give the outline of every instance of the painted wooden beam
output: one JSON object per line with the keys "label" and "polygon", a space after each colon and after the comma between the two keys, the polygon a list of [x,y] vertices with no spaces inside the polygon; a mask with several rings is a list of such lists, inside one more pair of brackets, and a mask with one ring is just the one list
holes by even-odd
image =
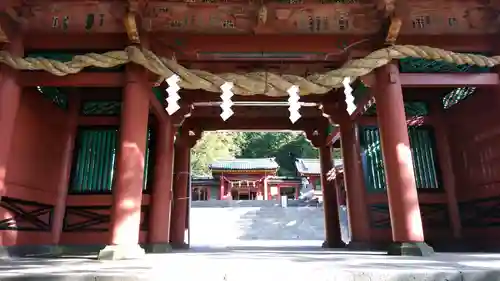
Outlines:
{"label": "painted wooden beam", "polygon": [[[468,86],[475,87],[496,86],[499,82],[499,75],[496,73],[400,73],[400,79],[402,87],[415,88],[430,88],[443,87],[447,88]],[[372,73],[363,77],[362,80],[365,85],[369,87],[373,86],[375,82],[375,77]]]}
{"label": "painted wooden beam", "polygon": [[325,118],[301,118],[296,123],[292,124],[288,118],[288,116],[283,116],[285,117],[271,119],[267,118],[230,118],[226,121],[224,121],[220,118],[187,118],[182,125],[182,129],[189,130],[196,128],[206,131],[221,130],[273,130],[288,130],[303,131],[307,129],[313,130],[316,128],[319,130],[325,128],[328,124],[328,120]]}
{"label": "painted wooden beam", "polygon": [[115,72],[111,73],[83,72],[62,77],[45,72],[31,71],[23,71],[20,76],[20,83],[25,87],[43,86],[52,87],[122,87],[125,80],[124,74]]}
{"label": "painted wooden beam", "polygon": [[[280,105],[276,106],[254,105],[250,106],[240,106],[236,105],[232,107],[234,114],[231,118],[254,118],[265,117],[270,119],[268,120],[273,120],[274,118],[287,117],[290,115],[287,105],[283,106]],[[213,106],[195,106],[191,114],[191,117],[196,118],[204,118],[219,117],[220,113],[222,112],[220,107],[217,105]],[[322,112],[316,107],[301,107],[300,110],[301,118],[322,118]]]}
{"label": "painted wooden beam", "polygon": [[[80,87],[119,87],[123,86],[124,80],[124,74],[117,72],[84,72],[60,77],[45,72],[31,71],[25,71],[21,73],[21,83],[25,86],[44,86],[67,87],[73,86]],[[400,76],[402,86],[412,88],[422,87],[422,88],[475,86],[474,87],[496,86],[499,82],[499,75],[495,73],[461,74],[463,73],[451,74],[403,73]],[[197,93],[198,98],[192,98],[191,102],[196,99],[196,102],[220,100],[219,94]],[[322,95],[310,95],[301,99],[301,101],[318,102],[323,99]],[[240,98],[238,99],[277,101],[285,98],[262,98],[262,96]],[[368,75],[362,79],[369,87],[374,83],[372,75]],[[150,77],[152,86],[156,82],[154,77]],[[211,99],[202,98],[205,94]],[[185,94],[188,99],[189,94]]]}
{"label": "painted wooden beam", "polygon": [[400,75],[401,83],[404,87],[457,87],[470,86],[474,87],[495,86],[499,84],[499,75],[496,73],[479,73],[475,74],[471,73],[435,74],[413,73],[403,73]]}
{"label": "painted wooden beam", "polygon": [[[75,74],[71,74],[66,76],[56,76],[47,72],[35,71],[22,71],[20,77],[20,82],[25,87],[45,86],[48,87],[109,87],[107,88],[116,87],[123,87],[125,79],[124,73],[118,72],[83,72]],[[152,86],[156,85],[156,78],[152,76],[149,78]]]}
{"label": "painted wooden beam", "polygon": [[[344,58],[341,54],[345,45],[366,40],[367,37],[357,35],[342,35],[328,36],[311,34],[305,35],[296,35],[274,34],[247,36],[249,35],[204,35],[161,32],[151,33],[147,34],[151,41],[152,49],[161,55],[170,56],[174,53],[178,59],[198,59],[205,54],[208,59],[210,53],[225,52],[240,52],[244,53],[266,52],[298,53],[302,52],[323,54],[323,59],[330,61],[340,60]],[[127,33],[49,34],[36,34],[27,32],[24,44],[28,50],[113,50],[122,49],[128,44]],[[494,52],[492,42],[497,41],[493,35],[467,35],[468,40],[464,40],[462,35],[405,35],[399,34],[397,44],[430,45],[448,50],[467,52]],[[353,47],[350,51],[351,57],[362,57],[374,49],[373,45],[368,41]],[[283,42],[294,42],[294,44],[283,44]]]}

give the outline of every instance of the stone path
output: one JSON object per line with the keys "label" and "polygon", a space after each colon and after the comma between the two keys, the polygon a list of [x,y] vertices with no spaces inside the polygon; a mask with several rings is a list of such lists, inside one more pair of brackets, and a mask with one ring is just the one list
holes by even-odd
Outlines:
{"label": "stone path", "polygon": [[196,248],[189,251],[166,254],[148,255],[143,259],[137,260],[100,262],[96,260],[81,258],[51,259],[15,259],[0,262],[0,280],[119,280],[123,281],[134,280],[169,280],[173,278],[177,280],[230,281],[274,281],[278,280],[297,281],[315,280],[342,281],[400,281],[407,280],[416,281],[420,280],[459,281],[500,281],[500,254],[437,254],[430,258],[386,256],[382,253],[372,252],[350,252],[339,250],[325,250],[307,245],[280,247],[263,245],[237,246],[225,248]]}
{"label": "stone path", "polygon": [[[271,240],[275,241],[300,240],[324,240],[325,229],[324,224],[324,214],[323,207],[309,206],[292,206],[285,208],[278,206],[272,201],[230,201],[199,201],[205,204],[194,202],[190,212],[190,241],[192,245],[231,245],[249,241],[266,241]],[[345,242],[349,241],[346,210],[341,209],[342,227],[342,235]],[[242,207],[242,203],[247,204]]]}

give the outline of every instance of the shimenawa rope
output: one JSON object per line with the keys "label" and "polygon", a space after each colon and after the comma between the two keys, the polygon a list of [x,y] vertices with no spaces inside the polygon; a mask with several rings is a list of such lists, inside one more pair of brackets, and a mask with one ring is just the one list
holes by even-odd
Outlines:
{"label": "shimenawa rope", "polygon": [[174,74],[178,75],[181,79],[179,86],[186,89],[200,89],[212,92],[220,92],[220,86],[226,82],[234,83],[233,93],[239,95],[252,95],[258,93],[265,93],[270,96],[288,96],[287,90],[294,85],[298,86],[300,90],[300,95],[317,94],[324,94],[335,88],[341,88],[344,77],[350,77],[352,82],[359,77],[367,74],[377,68],[387,64],[393,60],[411,57],[453,63],[458,65],[465,64],[486,67],[492,67],[500,64],[500,56],[487,57],[481,55],[462,53],[457,53],[427,46],[401,45],[395,45],[372,52],[364,58],[350,60],[340,68],[323,73],[319,73],[303,77],[295,75],[280,74],[264,72],[252,72],[243,74],[235,73],[226,73],[216,74],[201,70],[193,69],[187,69],[173,60],[157,56],[149,50],[139,48],[135,46],[129,46],[124,50],[107,52],[102,54],[92,53],[74,56],[71,61],[64,62],[38,57],[31,57],[23,58],[15,57],[5,51],[0,51],[0,62],[19,70],[42,70],[60,76],[78,73],[87,67],[110,68],[133,62],[144,67],[162,78],[167,78]]}

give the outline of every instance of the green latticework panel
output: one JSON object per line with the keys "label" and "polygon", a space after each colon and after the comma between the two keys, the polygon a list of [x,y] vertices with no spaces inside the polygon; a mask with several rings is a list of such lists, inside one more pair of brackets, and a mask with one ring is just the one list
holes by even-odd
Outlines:
{"label": "green latticework panel", "polygon": [[152,90],[157,99],[159,100],[162,105],[164,101],[164,93],[160,87],[153,87]]}
{"label": "green latticework panel", "polygon": [[[405,111],[407,116],[425,116],[429,114],[429,110],[427,104],[424,102],[406,102],[405,105]],[[371,116],[376,116],[376,104],[373,104],[364,114],[364,115]]]}
{"label": "green latticework panel", "polygon": [[[106,127],[108,128],[95,129],[83,128],[79,129],[75,148],[75,152],[69,192],[75,194],[104,193],[110,193],[112,189],[113,178],[116,166],[117,146],[117,142],[119,138],[119,132],[117,127]],[[149,129],[148,134],[147,147],[145,155],[144,190],[148,188],[152,173],[151,169],[155,166],[150,163],[153,157],[150,156],[151,152],[151,132]]]}
{"label": "green latticework panel", "polygon": [[385,190],[386,183],[385,182],[385,177],[383,159],[380,144],[380,139],[378,129],[375,127],[360,127],[360,142],[362,162],[365,182],[366,188],[370,191],[381,191]]}
{"label": "green latticework panel", "polygon": [[435,141],[432,132],[429,128],[417,127],[411,126],[408,130],[413,159],[413,164],[417,188],[422,189],[438,189],[439,187],[436,165],[437,163],[435,153]]}
{"label": "green latticework panel", "polygon": [[[421,127],[410,127],[408,131],[409,135],[413,159],[413,164],[417,189],[439,189],[440,187],[438,180],[436,165],[435,148],[435,141],[432,132],[429,128]],[[380,191],[384,191],[386,187],[385,175],[383,158],[381,149],[379,132],[377,127],[364,127],[360,129],[360,143],[362,150],[361,154],[364,174],[365,183],[368,190],[372,192]]]}
{"label": "green latticework panel", "polygon": [[412,58],[407,58],[399,60],[400,71],[404,73],[466,73],[481,73],[490,72],[489,68],[485,67],[481,67],[468,65],[458,65],[441,61],[437,61],[424,59]]}
{"label": "green latticework panel", "polygon": [[452,91],[443,97],[442,104],[443,102],[443,108],[447,109],[458,103],[474,93],[476,89],[475,87],[465,87],[461,88],[457,88]]}
{"label": "green latticework panel", "polygon": [[80,129],[78,133],[76,144],[76,151],[71,180],[71,183],[69,192],[74,193],[104,193],[111,192],[115,166],[116,160],[116,153],[118,134],[118,128],[111,128],[107,129]]}
{"label": "green latticework panel", "polygon": [[[33,58],[43,58],[50,59],[62,62],[66,62],[70,61],[77,55],[81,55],[86,54],[91,52],[87,51],[84,51],[76,53],[67,52],[63,51],[41,51],[39,52],[34,52],[26,54],[26,57]],[[116,67],[108,68],[88,67],[83,69],[82,72],[122,72],[125,68],[124,64]]]}
{"label": "green latticework panel", "polygon": [[60,89],[62,88],[52,87],[37,87],[37,90],[46,98],[50,100],[57,106],[62,109],[67,109],[68,105],[68,100],[67,95]]}
{"label": "green latticework panel", "polygon": [[87,101],[82,104],[81,115],[88,116],[110,116],[119,115],[121,111],[121,101]]}
{"label": "green latticework panel", "polygon": [[352,93],[352,94],[354,98],[354,102],[356,105],[362,100],[364,96],[368,94],[368,87],[366,87],[363,83],[359,83]]}

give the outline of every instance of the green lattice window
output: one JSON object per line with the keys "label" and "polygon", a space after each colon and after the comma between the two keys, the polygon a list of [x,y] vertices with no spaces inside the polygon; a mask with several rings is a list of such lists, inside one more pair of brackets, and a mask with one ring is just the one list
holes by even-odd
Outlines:
{"label": "green lattice window", "polygon": [[460,88],[457,88],[453,90],[449,93],[443,97],[442,101],[443,105],[443,108],[447,109],[460,102],[474,93],[475,93],[476,89],[475,87],[464,87]]}
{"label": "green lattice window", "polygon": [[[432,130],[426,127],[420,127],[410,126],[408,130],[413,159],[413,164],[417,188],[421,190],[439,190],[441,186],[439,181],[435,150],[435,142]],[[380,143],[380,135],[377,127],[372,126],[360,128],[360,143],[362,150],[361,154],[364,174],[365,183],[368,190],[372,192],[380,191],[384,191],[386,187],[386,183],[383,158]]]}
{"label": "green lattice window", "polygon": [[404,73],[483,73],[491,71],[486,67],[473,66],[469,65],[459,65],[451,63],[440,61],[436,61],[424,59],[410,58],[407,58],[399,60],[400,71]]}
{"label": "green lattice window", "polygon": [[[104,127],[102,128],[80,128],[75,145],[75,150],[73,167],[71,177],[69,192],[75,194],[111,193],[112,185],[116,166],[117,144],[119,137],[119,132],[117,127]],[[145,159],[144,184],[144,189],[147,191],[151,178],[153,165],[151,165],[152,160],[151,153],[151,132],[149,129],[147,139],[148,137]]]}
{"label": "green lattice window", "polygon": [[[423,102],[405,102],[405,111],[407,116],[417,117],[418,116],[425,116],[429,114],[429,111],[427,103]],[[365,113],[364,115],[371,116],[376,116],[376,104],[373,104]]]}
{"label": "green lattice window", "polygon": [[67,109],[68,107],[68,99],[66,94],[63,89],[64,88],[52,87],[37,87],[38,92],[44,97],[48,99],[57,106],[62,109]]}
{"label": "green lattice window", "polygon": [[112,116],[119,115],[121,111],[121,101],[86,101],[82,103],[81,111],[81,115],[88,116]]}

